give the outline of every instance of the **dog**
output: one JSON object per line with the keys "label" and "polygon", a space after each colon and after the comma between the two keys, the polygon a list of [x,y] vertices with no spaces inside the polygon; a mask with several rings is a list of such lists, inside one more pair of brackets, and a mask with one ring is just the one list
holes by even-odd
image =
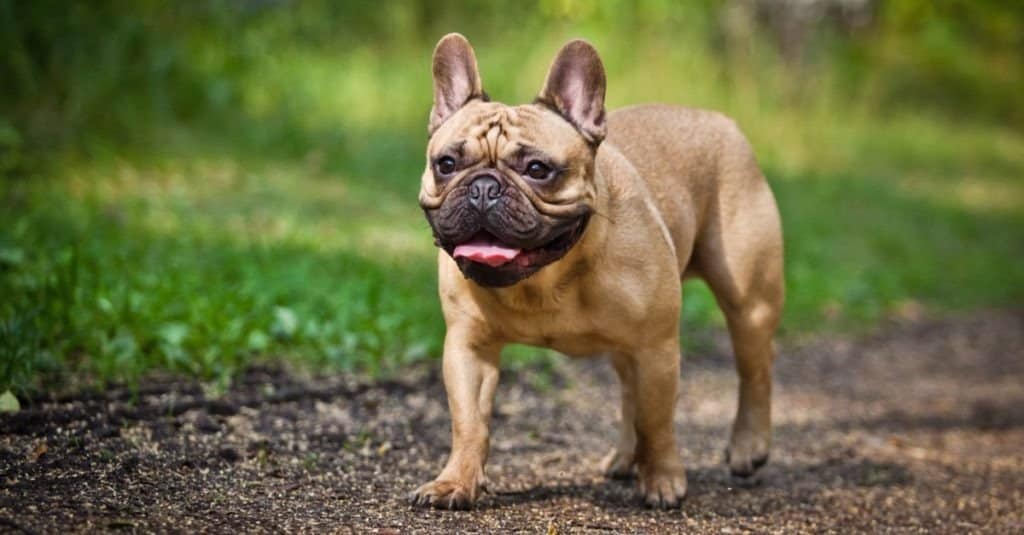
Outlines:
{"label": "dog", "polygon": [[621,382],[621,429],[617,444],[602,460],[600,469],[613,478],[635,475],[647,506],[676,507],[687,492],[687,482],[672,423],[679,391],[681,283],[690,276],[707,282],[727,320],[739,375],[738,408],[725,456],[731,474],[747,479],[767,461],[770,446],[773,339],[784,301],[782,229],[777,205],[747,140],[733,121],[718,113],[667,105],[640,105],[605,114],[606,74],[596,49],[585,40],[570,41],[557,53],[535,102],[514,106],[491,101],[483,89],[473,48],[461,34],[449,34],[440,40],[433,54],[433,105],[429,116],[427,159],[419,199],[438,246],[439,295],[446,324],[442,366],[452,423],[451,454],[437,478],[411,492],[413,504],[453,509],[470,507],[484,490],[490,421],[502,347],[510,342],[546,347],[571,356],[608,356]]}

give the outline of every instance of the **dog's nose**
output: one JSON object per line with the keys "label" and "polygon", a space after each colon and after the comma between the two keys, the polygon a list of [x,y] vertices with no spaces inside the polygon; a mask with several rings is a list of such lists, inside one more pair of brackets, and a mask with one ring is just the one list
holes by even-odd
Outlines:
{"label": "dog's nose", "polygon": [[502,190],[501,185],[496,178],[490,175],[482,175],[474,178],[469,187],[469,192],[470,200],[474,207],[481,211],[488,209],[496,203],[502,194]]}

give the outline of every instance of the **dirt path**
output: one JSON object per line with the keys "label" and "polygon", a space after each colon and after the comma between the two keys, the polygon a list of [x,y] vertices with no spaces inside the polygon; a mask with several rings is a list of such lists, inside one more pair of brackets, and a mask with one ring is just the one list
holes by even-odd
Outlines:
{"label": "dirt path", "polygon": [[442,464],[449,439],[445,397],[436,372],[424,367],[396,381],[367,384],[340,377],[301,379],[276,370],[253,370],[220,399],[209,399],[197,383],[167,380],[146,383],[135,403],[127,391],[39,401],[16,414],[0,416],[0,531],[50,532],[112,530],[173,531],[511,532],[537,533],[819,531],[1022,532],[1024,522],[1024,311],[994,311],[946,320],[889,326],[876,336],[854,340],[822,340],[783,349],[777,366],[776,445],[758,486],[735,488],[720,461],[734,404],[735,379],[724,343],[687,359],[677,424],[688,468],[690,494],[680,511],[651,511],[639,506],[632,482],[604,481],[594,465],[613,441],[617,402],[612,374],[602,361],[565,361],[549,385],[535,372],[506,373],[499,389],[489,469],[493,490],[473,512],[415,510],[405,504],[405,493],[434,475]]}

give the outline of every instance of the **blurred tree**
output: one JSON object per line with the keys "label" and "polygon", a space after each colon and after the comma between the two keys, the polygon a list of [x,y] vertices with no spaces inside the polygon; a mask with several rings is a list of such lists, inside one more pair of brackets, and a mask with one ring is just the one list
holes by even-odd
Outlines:
{"label": "blurred tree", "polygon": [[783,57],[790,63],[802,62],[807,47],[815,32],[825,29],[838,32],[845,37],[851,37],[856,31],[867,27],[873,22],[878,0],[734,0],[733,4],[753,11],[758,22],[770,31]]}
{"label": "blurred tree", "polygon": [[[542,37],[568,28],[587,28],[591,34],[654,35],[670,36],[682,31],[713,44],[724,35],[729,49],[749,49],[762,40],[773,42],[793,75],[828,73],[841,81],[837,88],[809,88],[845,92],[845,101],[861,96],[882,107],[928,106],[950,115],[1019,124],[1024,118],[1021,96],[1024,85],[1024,3],[995,0],[899,0],[709,0],[679,3],[662,0],[583,2],[572,0],[496,3],[479,0],[400,0],[379,4],[318,0],[139,1],[127,4],[113,0],[82,2],[0,0],[0,170],[18,167],[17,153],[88,144],[90,137],[104,136],[122,143],[140,139],[140,125],[190,122],[240,110],[243,86],[265,56],[280,48],[322,50],[341,55],[354,50],[388,51],[393,54],[426,54],[439,34],[459,28],[487,37],[525,31]],[[715,60],[727,66],[737,56],[731,53]],[[743,61],[766,61],[764,55]],[[747,70],[747,62],[732,69]]]}

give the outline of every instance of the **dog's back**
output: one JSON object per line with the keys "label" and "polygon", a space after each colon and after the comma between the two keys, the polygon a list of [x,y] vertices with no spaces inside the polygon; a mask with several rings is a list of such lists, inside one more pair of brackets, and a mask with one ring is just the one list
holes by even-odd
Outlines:
{"label": "dog's back", "polygon": [[607,142],[614,145],[632,164],[644,179],[658,209],[675,242],[681,273],[701,275],[700,256],[709,254],[705,243],[715,238],[709,234],[741,217],[751,229],[764,229],[770,242],[782,239],[774,199],[758,166],[752,148],[734,121],[718,112],[661,104],[647,104],[617,110],[609,115]]}

